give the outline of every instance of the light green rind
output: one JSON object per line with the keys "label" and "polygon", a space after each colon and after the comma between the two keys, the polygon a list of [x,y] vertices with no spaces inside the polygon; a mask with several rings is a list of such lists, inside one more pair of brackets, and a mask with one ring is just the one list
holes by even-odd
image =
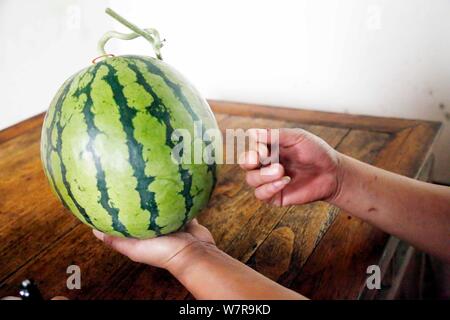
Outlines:
{"label": "light green rind", "polygon": [[[41,147],[42,159],[46,174],[53,189],[58,189],[62,199],[73,213],[82,221],[87,223],[68,193],[69,189],[73,195],[73,199],[85,210],[95,228],[112,235],[146,238],[175,231],[192,218],[207,204],[214,184],[214,176],[212,170],[204,163],[178,165],[171,160],[171,149],[167,142],[166,124],[149,112],[154,107],[152,95],[144,89],[150,87],[166,107],[170,114],[170,123],[173,129],[182,128],[193,134],[193,111],[196,118],[201,119],[206,128],[217,128],[217,124],[206,102],[190,84],[169,66],[152,58],[116,57],[107,59],[78,73],[75,78],[67,96],[62,103],[61,113],[57,115],[63,129],[60,138],[55,127],[51,128],[51,119],[56,116],[55,110],[56,100],[63,88],[58,93],[51,105],[44,123]],[[130,163],[130,150],[134,150],[133,143],[142,146],[141,156],[145,164],[145,176],[152,178],[148,188],[149,194],[153,194],[157,208],[157,216],[149,210],[142,207],[140,193],[137,189],[136,164]],[[126,134],[121,116],[124,106],[118,106],[114,96],[118,87],[114,86],[105,79],[107,75],[111,76],[111,71],[117,79],[126,102],[126,107],[133,111],[132,126],[132,139]],[[106,188],[102,194],[108,196],[108,206],[118,210],[118,218],[128,233],[119,232],[113,228],[111,215],[100,203],[100,193],[97,182],[98,164],[104,173]],[[82,111],[89,96],[92,100],[91,110],[95,126],[99,133],[89,136],[86,117]],[[62,143],[61,153],[63,163],[47,142],[47,134],[51,134],[51,141],[54,146],[58,138]],[[188,187],[192,203],[191,210],[186,210],[186,199],[181,192]],[[150,72],[147,67],[148,63],[156,65],[165,77]],[[181,178],[179,170],[185,170],[191,179],[191,185]],[[153,215],[159,230],[151,230],[149,222]],[[63,183],[61,164],[65,167],[65,175],[68,185]],[[168,85],[168,80],[180,88],[178,93]],[[91,138],[95,155],[86,148]],[[90,92],[79,94],[89,83],[91,87]],[[143,84],[138,81],[136,70],[145,81]],[[45,156],[50,151],[50,164]],[[94,157],[100,160],[95,167]],[[53,175],[48,169],[50,165],[53,169]],[[189,103],[190,113],[185,107]]]}

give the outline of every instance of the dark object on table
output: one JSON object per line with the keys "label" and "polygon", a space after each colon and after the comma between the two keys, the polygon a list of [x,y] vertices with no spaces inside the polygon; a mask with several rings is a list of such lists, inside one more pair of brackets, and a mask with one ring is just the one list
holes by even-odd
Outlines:
{"label": "dark object on table", "polygon": [[34,281],[30,279],[26,279],[21,282],[20,287],[19,295],[23,300],[34,301],[39,301],[43,300],[42,296],[37,286],[34,282]]}

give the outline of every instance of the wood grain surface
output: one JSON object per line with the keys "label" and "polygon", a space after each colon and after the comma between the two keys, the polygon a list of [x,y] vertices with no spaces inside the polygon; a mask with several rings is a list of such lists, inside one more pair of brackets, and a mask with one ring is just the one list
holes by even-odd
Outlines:
{"label": "wood grain surface", "polygon": [[[59,202],[51,192],[43,173],[39,155],[40,133],[43,115],[39,115],[0,132],[0,296],[17,294],[17,285],[25,278],[34,278],[46,299],[56,295],[64,295],[72,299],[187,299],[192,298],[183,286],[166,271],[135,263],[109,249],[94,238],[89,228],[76,220]],[[198,219],[210,229],[219,248],[269,277],[309,297],[319,299],[356,299],[364,286],[367,266],[380,260],[387,238],[386,234],[324,202],[280,208],[267,205],[254,198],[252,191],[245,183],[244,174],[237,165],[223,165],[211,202]],[[301,127],[318,135],[340,151],[361,160],[410,177],[418,176],[440,127],[439,123],[424,121],[349,115],[217,101],[210,101],[221,129],[261,127],[266,128]],[[69,291],[66,286],[68,265],[79,265],[82,273],[82,289]]]}

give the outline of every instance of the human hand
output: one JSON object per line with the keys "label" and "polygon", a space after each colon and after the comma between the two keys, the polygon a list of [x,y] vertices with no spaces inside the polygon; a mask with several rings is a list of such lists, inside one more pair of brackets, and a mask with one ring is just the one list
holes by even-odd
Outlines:
{"label": "human hand", "polygon": [[129,238],[123,238],[107,235],[96,230],[93,230],[94,235],[100,240],[110,247],[134,261],[169,270],[176,268],[176,265],[182,263],[186,256],[188,256],[190,250],[198,249],[204,247],[215,247],[215,243],[211,234],[207,228],[199,224],[194,218],[182,231],[156,238],[141,240]]}
{"label": "human hand", "polygon": [[127,256],[134,261],[140,262],[167,269],[196,299],[299,299],[304,298],[297,293],[284,287],[260,274],[254,270],[220,250],[215,246],[211,235],[207,229],[194,220],[186,226],[185,231],[146,240],[140,240],[107,236],[97,231],[93,233],[101,240],[119,252]]}
{"label": "human hand", "polygon": [[332,198],[337,194],[340,183],[340,154],[320,138],[302,129],[279,129],[279,157],[280,163],[273,163],[261,168],[261,163],[268,155],[271,143],[270,138],[270,131],[266,129],[250,129],[250,137],[257,140],[257,150],[250,150],[241,156],[241,167],[247,171],[246,180],[249,185],[255,188],[255,195],[258,199],[281,206],[307,203],[318,200],[327,200]]}

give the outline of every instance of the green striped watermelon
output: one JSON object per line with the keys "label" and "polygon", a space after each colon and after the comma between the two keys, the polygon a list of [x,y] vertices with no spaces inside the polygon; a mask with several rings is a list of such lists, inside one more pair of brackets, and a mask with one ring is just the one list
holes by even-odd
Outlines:
{"label": "green striped watermelon", "polygon": [[172,160],[171,153],[176,143],[171,137],[175,129],[187,129],[194,136],[194,122],[201,121],[203,133],[210,129],[218,129],[216,121],[207,103],[183,76],[167,64],[154,58],[138,56],[119,56],[105,59],[77,73],[65,82],[53,100],[44,120],[41,142],[41,156],[45,173],[53,190],[65,206],[82,222],[105,233],[117,236],[141,238],[149,238],[177,231],[205,207],[210,197],[216,181],[216,164],[205,162],[194,164],[177,163]]}

